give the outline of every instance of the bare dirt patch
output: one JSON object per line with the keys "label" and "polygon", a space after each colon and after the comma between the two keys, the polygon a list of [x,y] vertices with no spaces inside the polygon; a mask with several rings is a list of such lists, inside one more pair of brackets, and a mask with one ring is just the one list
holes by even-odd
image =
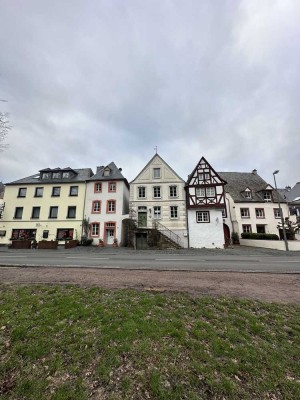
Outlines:
{"label": "bare dirt patch", "polygon": [[78,268],[24,267],[0,267],[0,284],[73,284],[83,286],[98,286],[111,289],[128,288],[142,290],[165,291],[175,291],[186,292],[198,296],[205,295],[220,296],[218,295],[240,298],[244,298],[271,302],[300,304],[300,274],[241,273],[229,272],[199,272],[177,271],[139,270]]}

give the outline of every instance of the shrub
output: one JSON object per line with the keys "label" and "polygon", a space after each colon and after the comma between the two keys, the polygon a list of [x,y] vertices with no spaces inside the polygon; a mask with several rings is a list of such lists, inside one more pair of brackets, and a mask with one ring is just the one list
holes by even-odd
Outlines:
{"label": "shrub", "polygon": [[279,239],[278,235],[274,234],[260,233],[242,233],[241,235],[242,239],[246,239],[261,240],[279,240]]}
{"label": "shrub", "polygon": [[233,245],[234,244],[239,244],[239,237],[237,232],[232,232],[231,237]]}

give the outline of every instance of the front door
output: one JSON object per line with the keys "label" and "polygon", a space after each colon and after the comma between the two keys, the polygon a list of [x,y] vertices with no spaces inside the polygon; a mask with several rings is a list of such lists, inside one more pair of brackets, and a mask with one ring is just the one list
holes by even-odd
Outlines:
{"label": "front door", "polygon": [[138,212],[138,227],[147,227],[147,212]]}
{"label": "front door", "polygon": [[112,245],[114,241],[114,229],[106,229],[106,235],[107,245]]}

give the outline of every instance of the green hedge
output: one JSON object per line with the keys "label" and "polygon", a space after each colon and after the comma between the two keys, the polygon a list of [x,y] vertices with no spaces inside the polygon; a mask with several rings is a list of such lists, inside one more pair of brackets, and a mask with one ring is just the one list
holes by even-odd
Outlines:
{"label": "green hedge", "polygon": [[275,234],[259,233],[242,233],[241,235],[242,239],[247,239],[264,240],[279,240],[279,236]]}

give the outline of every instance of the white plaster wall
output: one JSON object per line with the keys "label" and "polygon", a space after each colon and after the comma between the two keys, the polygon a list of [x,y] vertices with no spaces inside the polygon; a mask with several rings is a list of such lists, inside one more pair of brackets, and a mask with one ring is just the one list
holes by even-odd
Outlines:
{"label": "white plaster wall", "polygon": [[[93,239],[93,245],[98,245],[99,241],[99,238],[103,239],[105,235],[104,228],[106,222],[116,222],[116,233],[115,237],[117,238],[120,245],[122,244],[122,220],[128,215],[128,208],[129,190],[123,181],[116,181],[116,192],[108,192],[108,181],[98,181],[102,183],[102,193],[94,193],[94,185],[96,181],[91,181],[87,183],[85,206],[85,217],[89,219],[90,224],[95,223],[100,223],[99,236],[90,238]],[[110,200],[116,200],[116,213],[107,213],[106,209],[107,201]],[[96,200],[101,200],[101,210],[100,214],[96,213],[92,213],[92,202]]]}
{"label": "white plaster wall", "polygon": [[[257,247],[274,249],[286,251],[284,241],[283,241],[260,240],[240,239],[240,244],[246,246],[253,247]],[[290,251],[300,251],[300,241],[294,240],[296,241],[288,241],[288,246]]]}
{"label": "white plaster wall", "polygon": [[[204,247],[209,248],[223,248],[224,242],[223,219],[221,210],[217,209],[206,209],[202,208],[200,209],[189,209],[188,212],[189,239],[189,246],[193,248],[200,248]],[[196,223],[196,211],[210,211],[210,223]]]}
{"label": "white plaster wall", "polygon": [[[282,220],[274,217],[274,208],[279,208],[277,203],[268,202],[254,203],[247,202],[239,203],[234,203],[230,195],[226,192],[227,205],[230,205],[229,209],[230,213],[229,218],[231,217],[232,223],[240,237],[243,230],[242,225],[251,225],[253,234],[257,232],[257,228],[256,225],[265,225],[265,229],[266,233],[278,234],[277,224]],[[265,218],[256,218],[255,209],[257,208],[263,208],[265,213]],[[250,218],[242,218],[240,210],[242,208],[249,208]],[[288,206],[282,202],[281,207],[283,211],[283,216],[284,218],[289,216],[289,210]]]}

